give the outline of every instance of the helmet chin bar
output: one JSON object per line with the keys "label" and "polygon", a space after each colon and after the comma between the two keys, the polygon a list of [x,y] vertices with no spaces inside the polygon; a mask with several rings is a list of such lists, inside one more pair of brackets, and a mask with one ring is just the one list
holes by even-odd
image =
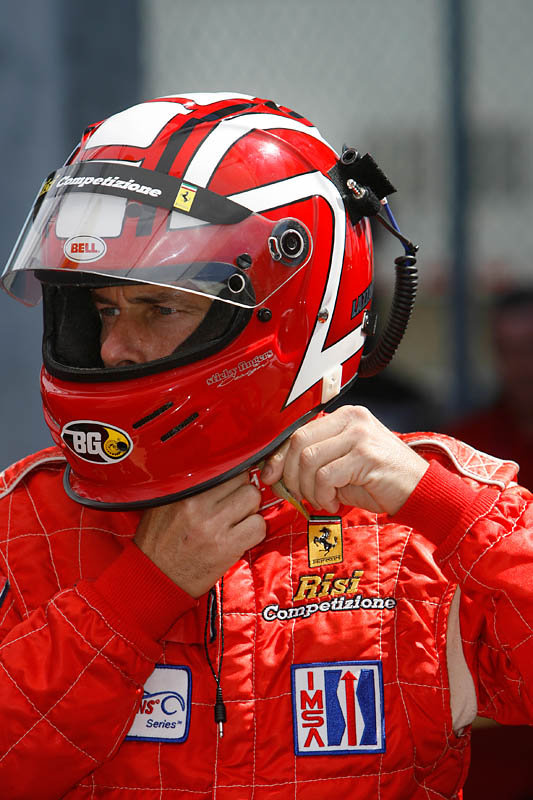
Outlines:
{"label": "helmet chin bar", "polygon": [[[419,248],[402,234],[391,211],[386,195],[397,191],[370,155],[361,156],[355,149],[344,146],[341,156],[329,174],[339,190],[352,223],[356,224],[363,216],[373,217],[401,242],[406,254],[395,259],[396,275],[394,291],[388,318],[385,327],[372,351],[362,357],[357,376],[364,378],[373,377],[383,370],[391,361],[405,333],[414,305],[418,283],[418,271],[416,267],[416,254]],[[372,325],[367,321],[367,333]]]}

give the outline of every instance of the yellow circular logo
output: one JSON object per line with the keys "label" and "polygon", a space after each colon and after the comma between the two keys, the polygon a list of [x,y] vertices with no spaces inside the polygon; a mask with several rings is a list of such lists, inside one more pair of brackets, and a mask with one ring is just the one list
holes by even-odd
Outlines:
{"label": "yellow circular logo", "polygon": [[116,429],[112,428],[106,426],[105,430],[108,432],[108,438],[103,442],[102,446],[105,453],[114,460],[123,458],[130,451],[130,443],[126,435]]}

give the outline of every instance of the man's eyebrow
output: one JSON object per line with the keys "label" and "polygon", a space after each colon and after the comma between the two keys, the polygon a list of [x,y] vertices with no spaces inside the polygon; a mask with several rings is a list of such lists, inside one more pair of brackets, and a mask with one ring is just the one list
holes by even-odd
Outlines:
{"label": "man's eyebrow", "polygon": [[[164,290],[157,294],[138,295],[126,301],[133,304],[140,304],[144,303],[151,304],[159,304],[163,302],[176,302],[182,298],[181,293],[171,290],[166,291]],[[114,305],[114,301],[107,297],[103,294],[96,290],[93,290],[92,295],[94,301],[105,304]]]}
{"label": "man's eyebrow", "polygon": [[109,299],[102,294],[95,290],[91,290],[91,296],[92,298],[95,302],[106,303],[110,304],[111,302]]}

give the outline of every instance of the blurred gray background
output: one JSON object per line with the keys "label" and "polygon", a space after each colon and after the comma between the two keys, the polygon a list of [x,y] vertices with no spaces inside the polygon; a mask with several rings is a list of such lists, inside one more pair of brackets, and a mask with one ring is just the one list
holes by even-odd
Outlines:
{"label": "blurred gray background", "polygon": [[[87,124],[149,97],[186,91],[233,90],[273,99],[309,117],[337,150],[345,143],[373,153],[399,190],[392,205],[403,232],[420,243],[421,290],[412,324],[389,374],[402,376],[436,406],[443,418],[468,408],[491,390],[492,372],[485,325],[487,298],[492,291],[530,281],[533,246],[531,153],[533,141],[532,64],[533,3],[527,0],[382,0],[372,4],[358,0],[221,0],[94,0],[89,5],[71,0],[0,0],[1,105],[3,122],[0,132],[4,194],[0,222],[1,260],[4,264],[42,179],[65,160]],[[0,390],[0,469],[23,455],[51,443],[42,419],[39,392],[41,308],[25,308],[2,293],[0,299],[2,386]],[[400,254],[395,242],[377,242],[377,285],[385,306],[393,276],[392,258]]]}

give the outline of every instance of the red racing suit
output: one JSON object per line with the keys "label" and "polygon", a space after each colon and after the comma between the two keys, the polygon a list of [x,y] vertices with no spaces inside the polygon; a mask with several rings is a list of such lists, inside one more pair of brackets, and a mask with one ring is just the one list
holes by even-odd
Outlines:
{"label": "red racing suit", "polygon": [[[458,617],[466,662],[480,713],[511,724],[530,723],[533,717],[533,510],[529,493],[514,483],[516,466],[483,455],[442,435],[412,434],[404,438],[432,463],[414,493],[395,518],[344,508],[341,521],[324,517],[307,522],[290,504],[265,496],[266,539],[235,564],[211,593],[196,602],[177,587],[132,543],[140,513],[90,510],[68,499],[62,487],[64,460],[52,447],[5,470],[0,496],[0,797],[4,800],[46,800],[51,798],[273,800],[310,800],[334,796],[394,800],[459,798],[468,765],[469,729],[453,731],[447,650],[452,602],[460,602]],[[209,662],[220,679],[227,711],[223,738],[218,737],[213,715],[216,685]]]}

